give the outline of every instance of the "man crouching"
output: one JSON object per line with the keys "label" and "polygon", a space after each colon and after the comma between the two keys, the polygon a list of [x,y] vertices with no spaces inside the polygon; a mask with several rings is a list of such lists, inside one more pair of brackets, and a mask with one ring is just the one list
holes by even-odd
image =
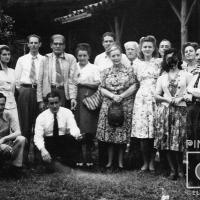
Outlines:
{"label": "man crouching", "polygon": [[22,169],[23,155],[25,143],[25,139],[22,135],[21,137],[21,132],[19,126],[19,124],[15,119],[12,114],[13,113],[6,110],[5,111],[6,98],[1,92],[0,95],[0,167],[3,167],[3,164],[8,161],[11,161],[11,165],[4,174],[4,176],[14,177],[15,178],[19,178],[22,174]]}
{"label": "man crouching", "polygon": [[77,152],[78,151],[77,147],[77,143],[76,139],[79,139],[81,136],[79,128],[77,126],[74,116],[70,110],[66,108],[60,106],[61,104],[61,98],[58,92],[52,92],[47,95],[46,99],[48,103],[48,109],[44,111],[37,117],[36,122],[35,129],[34,142],[41,154],[42,159],[45,165],[48,172],[55,172],[55,165],[54,167],[56,161],[62,162],[71,166],[74,166]]}

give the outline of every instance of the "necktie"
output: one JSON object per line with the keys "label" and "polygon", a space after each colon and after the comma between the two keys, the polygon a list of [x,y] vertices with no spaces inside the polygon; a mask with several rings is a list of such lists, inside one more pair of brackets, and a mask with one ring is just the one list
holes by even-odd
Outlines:
{"label": "necktie", "polygon": [[33,85],[34,84],[36,83],[36,72],[35,61],[33,61],[37,58],[36,57],[32,57],[31,68],[29,77]]}
{"label": "necktie", "polygon": [[63,82],[63,78],[60,64],[58,57],[56,57],[56,83],[58,84],[62,84]]}
{"label": "necktie", "polygon": [[53,131],[53,136],[55,137],[59,135],[58,122],[57,118],[57,114],[55,112],[54,116],[54,120]]}
{"label": "necktie", "polygon": [[130,65],[131,63],[131,67],[133,65],[133,61],[131,61]]}

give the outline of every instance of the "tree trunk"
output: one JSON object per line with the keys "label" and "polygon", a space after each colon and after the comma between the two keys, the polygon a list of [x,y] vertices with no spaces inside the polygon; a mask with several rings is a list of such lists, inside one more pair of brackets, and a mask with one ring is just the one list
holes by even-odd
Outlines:
{"label": "tree trunk", "polygon": [[181,5],[181,45],[182,47],[184,43],[187,42],[188,38],[188,27],[186,23],[187,11],[187,0],[182,0]]}
{"label": "tree trunk", "polygon": [[115,16],[114,19],[115,28],[116,42],[120,44],[120,38],[121,40],[120,35],[120,29],[119,20],[118,16]]}

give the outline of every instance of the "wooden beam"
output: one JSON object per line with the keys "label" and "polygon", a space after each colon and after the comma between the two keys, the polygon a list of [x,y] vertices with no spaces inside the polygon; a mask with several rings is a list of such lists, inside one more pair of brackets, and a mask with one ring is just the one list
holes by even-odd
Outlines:
{"label": "wooden beam", "polygon": [[177,16],[180,22],[181,22],[181,16],[179,12],[175,6],[172,2],[171,0],[168,0],[169,3],[174,12]]}
{"label": "wooden beam", "polygon": [[191,6],[187,15],[187,17],[185,21],[185,24],[187,24],[189,20],[190,17],[195,5],[196,5],[197,1],[198,0],[194,0]]}

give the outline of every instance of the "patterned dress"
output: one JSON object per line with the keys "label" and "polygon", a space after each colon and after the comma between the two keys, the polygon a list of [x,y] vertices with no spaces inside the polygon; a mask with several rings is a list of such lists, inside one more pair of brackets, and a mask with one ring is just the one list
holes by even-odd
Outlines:
{"label": "patterned dress", "polygon": [[132,128],[132,132],[131,137],[142,138],[153,138],[154,136],[155,125],[156,111],[156,104],[154,96],[155,92],[156,81],[158,77],[160,72],[160,68],[159,66],[155,61],[155,59],[153,59],[149,62],[141,61],[141,63],[137,66],[136,73],[137,78],[140,84],[140,87],[136,95],[134,103],[133,113]]}
{"label": "patterned dress", "polygon": [[[122,103],[124,111],[124,117],[125,117],[123,125],[120,127],[114,128],[109,125],[107,117],[108,109],[112,102],[112,100],[107,97],[104,96],[99,118],[97,130],[97,139],[101,141],[106,142],[120,144],[124,144],[128,142],[129,142],[131,131],[132,110],[133,106],[133,95],[123,99]],[[100,87],[104,88],[112,92],[113,93],[120,94],[127,90],[128,88],[134,84],[136,84],[136,80],[135,75],[132,68],[131,67],[127,68],[125,66],[121,65],[120,67],[116,67],[114,66],[110,68],[104,70],[101,75],[102,75],[101,80],[101,85]]]}
{"label": "patterned dress", "polygon": [[[157,114],[156,132],[154,144],[157,149],[162,150],[167,150],[178,151],[182,152],[185,150],[186,130],[186,122],[187,112],[185,102],[180,102],[178,106],[170,105],[167,103],[163,103],[159,108]],[[184,94],[184,90],[187,86],[187,81],[183,81],[188,79],[186,77],[190,76],[189,74],[184,72],[185,71],[179,71],[174,79],[170,80],[168,77],[168,81],[167,88],[165,88],[164,94],[169,92],[170,97],[180,97]],[[167,80],[163,79],[169,76],[166,74],[161,77],[160,76],[160,81],[164,82]]]}

